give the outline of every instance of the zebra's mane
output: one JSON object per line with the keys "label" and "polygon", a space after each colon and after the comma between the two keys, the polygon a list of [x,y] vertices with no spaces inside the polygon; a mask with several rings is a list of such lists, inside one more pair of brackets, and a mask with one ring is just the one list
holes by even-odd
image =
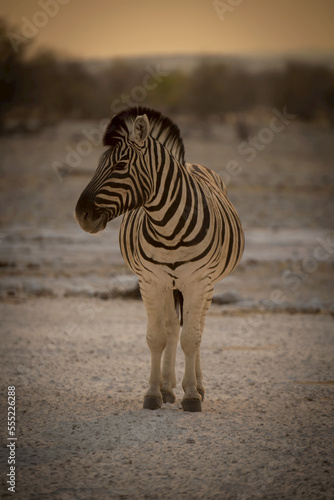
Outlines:
{"label": "zebra's mane", "polygon": [[134,120],[139,115],[146,114],[150,123],[150,136],[159,141],[169,151],[171,155],[183,164],[185,163],[185,154],[183,141],[181,137],[179,128],[168,118],[156,111],[149,108],[141,107],[133,107],[119,113],[113,117],[108,126],[104,135],[103,144],[107,146],[114,146],[132,131]]}

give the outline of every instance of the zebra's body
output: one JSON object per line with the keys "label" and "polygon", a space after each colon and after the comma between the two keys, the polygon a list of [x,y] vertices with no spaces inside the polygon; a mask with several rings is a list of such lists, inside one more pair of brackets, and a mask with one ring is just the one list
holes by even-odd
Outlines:
{"label": "zebra's body", "polygon": [[[78,202],[76,213],[80,225],[89,232],[96,232],[104,228],[107,222],[124,212],[120,233],[120,247],[124,259],[139,278],[140,287],[148,318],[147,340],[151,351],[151,366],[150,387],[145,396],[144,407],[153,408],[160,407],[162,401],[174,401],[175,373],[175,357],[180,325],[174,306],[173,289],[182,293],[184,320],[181,337],[181,345],[185,354],[185,375],[183,381],[184,394],[183,404],[184,410],[199,411],[204,394],[199,349],[206,311],[212,300],[214,283],[233,271],[242,256],[244,243],[242,227],[238,215],[227,197],[225,186],[217,174],[203,166],[185,163],[183,144],[176,126],[158,113],[145,108],[133,108],[114,117],[105,134],[104,143],[110,147],[103,157],[95,175]],[[161,370],[162,352],[164,356]]]}
{"label": "zebra's body", "polygon": [[[219,176],[212,171],[199,165],[185,164],[183,170],[184,186],[180,183],[178,190],[173,196],[178,207],[173,211],[173,216],[176,220],[157,227],[156,221],[164,220],[171,204],[165,202],[157,217],[157,212],[152,209],[140,207],[124,215],[120,230],[120,247],[124,259],[132,270],[141,280],[158,282],[161,287],[182,291],[192,281],[198,281],[202,276],[209,277],[212,285],[230,273],[240,260],[243,247],[243,240],[239,230],[239,220],[233,207],[226,196],[222,196],[224,186]],[[188,206],[186,200],[193,200],[195,191],[198,197],[197,205]],[[236,252],[232,252],[234,238],[237,247]],[[193,186],[190,185],[189,178],[192,178]],[[193,192],[185,196],[186,190]],[[216,222],[209,226],[212,219]],[[179,169],[180,165],[174,167]]]}

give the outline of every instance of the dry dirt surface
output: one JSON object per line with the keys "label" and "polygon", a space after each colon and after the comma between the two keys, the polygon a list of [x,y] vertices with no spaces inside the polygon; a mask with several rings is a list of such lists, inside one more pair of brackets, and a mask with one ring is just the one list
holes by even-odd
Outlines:
{"label": "dry dirt surface", "polygon": [[[15,385],[17,417],[17,468],[16,497],[22,499],[105,499],[109,498],[192,499],[333,499],[333,387],[333,319],[330,315],[294,314],[277,313],[257,315],[256,326],[244,336],[237,332],[250,315],[228,314],[217,304],[210,309],[202,344],[203,362],[207,393],[202,413],[187,413],[181,410],[183,359],[182,350],[177,354],[177,401],[156,411],[141,409],[149,368],[149,353],[145,340],[145,312],[141,301],[110,300],[106,301],[83,298],[42,298],[23,301],[5,301],[0,304],[2,323],[1,345],[2,357],[1,373],[2,387]],[[8,448],[1,449],[1,498],[11,498],[5,483]],[[3,420],[6,414],[4,390],[1,399]]]}

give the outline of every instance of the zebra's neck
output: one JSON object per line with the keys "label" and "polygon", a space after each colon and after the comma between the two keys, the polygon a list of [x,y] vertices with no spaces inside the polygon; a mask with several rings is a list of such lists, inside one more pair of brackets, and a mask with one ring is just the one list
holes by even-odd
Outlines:
{"label": "zebra's neck", "polygon": [[186,237],[189,231],[193,218],[190,213],[194,211],[195,205],[197,211],[196,218],[200,215],[195,198],[195,190],[189,174],[183,165],[163,151],[160,157],[160,162],[156,166],[154,182],[154,192],[149,202],[143,206],[147,214],[147,229],[155,239],[168,240],[175,243]]}

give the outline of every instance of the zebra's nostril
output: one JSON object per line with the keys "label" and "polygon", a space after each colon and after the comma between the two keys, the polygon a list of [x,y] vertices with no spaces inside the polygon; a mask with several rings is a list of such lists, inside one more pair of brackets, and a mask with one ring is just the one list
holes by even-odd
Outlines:
{"label": "zebra's nostril", "polygon": [[89,212],[85,212],[84,217],[85,222],[89,217]]}

